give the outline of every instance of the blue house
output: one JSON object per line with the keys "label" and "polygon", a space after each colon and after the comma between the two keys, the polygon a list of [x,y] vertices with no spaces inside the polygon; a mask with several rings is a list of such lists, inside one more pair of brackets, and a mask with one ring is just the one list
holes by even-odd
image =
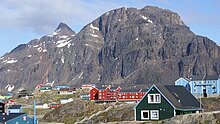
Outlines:
{"label": "blue house", "polygon": [[22,105],[13,105],[8,108],[8,113],[22,113]]}
{"label": "blue house", "polygon": [[204,97],[218,95],[220,94],[220,77],[216,75],[210,75],[206,76],[191,76],[193,77],[189,79],[183,78],[182,77],[175,81],[175,85],[181,85],[187,88],[188,88],[188,89],[193,95],[198,96],[203,95]]}
{"label": "blue house", "polygon": [[7,114],[5,113],[1,113],[0,116],[0,124],[34,124],[34,119],[29,117],[28,117],[26,113],[11,113]]}
{"label": "blue house", "polygon": [[66,85],[56,85],[58,86],[54,86],[55,91],[56,90],[59,90],[63,88],[70,88],[70,86]]}
{"label": "blue house", "polygon": [[179,78],[179,79],[175,81],[175,85],[178,86],[184,86],[187,90],[191,92],[191,88],[189,82],[191,81],[187,78],[184,78],[183,77]]}

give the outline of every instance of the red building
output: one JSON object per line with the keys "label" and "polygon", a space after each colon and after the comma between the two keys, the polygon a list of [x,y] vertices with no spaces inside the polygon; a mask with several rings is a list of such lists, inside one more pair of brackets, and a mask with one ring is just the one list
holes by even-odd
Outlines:
{"label": "red building", "polygon": [[148,90],[139,90],[135,89],[127,90],[122,90],[121,87],[118,87],[115,89],[109,86],[104,89],[92,88],[90,91],[90,100],[95,100],[112,101],[136,101],[141,99],[147,91]]}
{"label": "red building", "polygon": [[60,104],[53,103],[49,105],[49,108],[52,109],[58,108],[60,105]]}

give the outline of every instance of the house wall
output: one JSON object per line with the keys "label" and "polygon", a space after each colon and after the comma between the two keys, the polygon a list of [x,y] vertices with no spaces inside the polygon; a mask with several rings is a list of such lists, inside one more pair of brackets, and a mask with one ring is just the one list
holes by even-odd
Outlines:
{"label": "house wall", "polygon": [[[159,92],[154,86],[144,97],[136,107],[135,109],[136,115],[135,113],[136,117],[136,120],[141,121],[145,121],[141,119],[141,110],[149,110],[149,112],[152,110],[158,110],[159,112],[159,120],[161,120],[173,117],[174,115],[174,108],[167,102],[165,98],[161,95],[161,103],[148,103],[148,94],[158,94]],[[150,113],[149,116],[149,120],[151,120],[150,117]]]}
{"label": "house wall", "polygon": [[0,113],[4,113],[5,111],[5,105],[2,103],[0,103]]}
{"label": "house wall", "polygon": [[8,113],[22,113],[22,107],[19,109],[8,109]]}
{"label": "house wall", "polygon": [[188,91],[192,93],[192,87],[189,82],[189,81],[181,77],[180,79],[179,77],[179,79],[175,81],[175,85],[178,86],[184,86]]}
{"label": "house wall", "polygon": [[190,110],[186,111],[176,110],[175,113],[176,111],[176,115],[190,114],[200,112],[202,111],[194,110]]}
{"label": "house wall", "polygon": [[[29,117],[28,118],[26,114],[19,116],[6,122],[5,124],[33,124],[33,119]],[[23,119],[26,118],[26,120]],[[24,118],[24,116],[25,116],[25,117]]]}
{"label": "house wall", "polygon": [[220,79],[218,79],[217,82],[216,86],[216,90],[217,94],[220,94]]}
{"label": "house wall", "polygon": [[192,87],[191,93],[197,95],[203,94],[204,92],[205,91],[208,95],[213,94],[218,94],[220,93],[219,90],[219,80],[203,80],[205,81],[200,80],[198,81],[190,81],[190,83]]}
{"label": "house wall", "polygon": [[176,85],[179,86],[177,85],[184,86],[185,87],[188,82],[187,80],[181,77],[180,79],[179,77],[179,79],[175,81],[175,85]]}
{"label": "house wall", "polygon": [[121,99],[122,101],[125,100],[139,100],[144,96],[145,92],[122,92],[120,93],[119,94],[118,100],[120,101]]}
{"label": "house wall", "polygon": [[98,89],[94,88],[90,90],[90,100],[98,100],[98,91],[99,93]]}

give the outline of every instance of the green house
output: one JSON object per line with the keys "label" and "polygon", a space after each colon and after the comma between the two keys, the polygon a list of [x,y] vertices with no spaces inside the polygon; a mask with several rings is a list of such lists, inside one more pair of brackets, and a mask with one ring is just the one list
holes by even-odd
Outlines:
{"label": "green house", "polygon": [[52,87],[50,86],[44,86],[39,88],[41,89],[38,91],[43,92],[47,92],[52,90]]}
{"label": "green house", "polygon": [[153,85],[136,105],[134,108],[135,120],[138,121],[157,120],[161,120],[166,119],[179,115],[191,113],[198,113],[202,111],[202,108],[199,101],[188,91],[183,86],[167,85],[163,85],[159,86]]}

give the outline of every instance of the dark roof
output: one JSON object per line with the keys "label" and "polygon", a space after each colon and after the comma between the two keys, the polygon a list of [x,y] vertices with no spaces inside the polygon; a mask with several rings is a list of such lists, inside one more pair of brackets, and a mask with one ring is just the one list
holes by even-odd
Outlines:
{"label": "dark roof", "polygon": [[0,116],[0,122],[2,123],[7,122],[7,121],[17,117],[25,114],[26,113],[11,113],[7,115],[6,113],[1,113]]}
{"label": "dark roof", "polygon": [[9,109],[19,109],[23,106],[21,105],[13,105],[8,108]]}
{"label": "dark roof", "polygon": [[[206,75],[208,76],[203,77],[205,76],[192,76],[191,80],[194,81],[199,81],[202,80],[200,81],[205,80],[218,80],[219,76],[217,75]],[[204,78],[204,79],[203,80],[203,78]]]}
{"label": "dark roof", "polygon": [[69,88],[60,88],[59,92],[60,91],[71,91],[71,89]]}
{"label": "dark roof", "polygon": [[149,90],[147,89],[123,89],[119,92],[147,92]]}
{"label": "dark roof", "polygon": [[160,86],[156,86],[160,91],[171,103],[175,108],[180,109],[198,109],[200,108],[200,104],[198,100],[188,91],[187,91],[185,87],[181,86],[169,85],[162,85]]}

